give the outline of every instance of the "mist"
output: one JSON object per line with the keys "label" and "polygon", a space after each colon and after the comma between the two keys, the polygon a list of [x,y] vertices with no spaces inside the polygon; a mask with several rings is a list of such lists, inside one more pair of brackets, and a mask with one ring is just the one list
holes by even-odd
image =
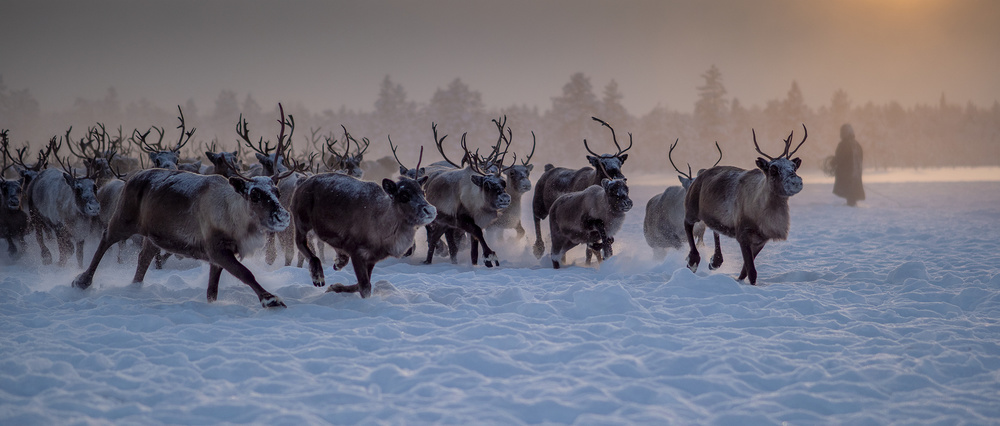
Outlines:
{"label": "mist", "polygon": [[[582,138],[598,150],[615,150],[609,133],[589,118],[597,115],[615,126],[621,140],[631,131],[635,144],[631,170],[658,171],[666,164],[665,146],[679,138],[678,157],[698,168],[714,162],[714,141],[718,141],[729,164],[749,166],[753,158],[750,130],[755,129],[762,143],[775,144],[805,123],[811,139],[800,150],[807,167],[817,167],[834,149],[840,124],[851,121],[874,167],[996,164],[1000,158],[1000,79],[1000,57],[992,46],[1000,37],[1000,5],[990,1],[726,1],[702,2],[513,1],[493,4],[455,1],[297,2],[241,1],[124,2],[14,1],[1,6],[7,22],[0,30],[1,127],[11,129],[12,142],[39,144],[73,126],[80,131],[99,122],[127,133],[154,125],[173,129],[179,104],[190,126],[199,127],[194,140],[235,146],[235,123],[240,113],[248,115],[252,128],[269,136],[279,101],[296,115],[301,136],[309,129],[338,130],[344,124],[355,134],[373,139],[372,155],[388,155],[387,134],[410,156],[430,142],[430,122],[435,122],[456,141],[466,131],[476,147],[496,140],[490,119],[506,114],[515,133],[514,151],[528,151],[533,130],[539,143],[534,161],[584,165]],[[707,92],[706,72],[717,69],[721,94]]]}

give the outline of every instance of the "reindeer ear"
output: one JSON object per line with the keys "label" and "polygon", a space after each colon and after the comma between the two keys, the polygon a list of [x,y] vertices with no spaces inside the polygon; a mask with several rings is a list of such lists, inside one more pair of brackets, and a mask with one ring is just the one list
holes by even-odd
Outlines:
{"label": "reindeer ear", "polygon": [[611,180],[607,178],[603,178],[601,182],[602,187],[606,190],[610,190],[609,189],[611,183]]}
{"label": "reindeer ear", "polygon": [[417,171],[417,175],[420,176],[424,176],[426,179],[426,172],[424,167],[422,167]]}
{"label": "reindeer ear", "polygon": [[628,156],[628,154],[623,154],[618,157],[619,158],[621,163],[623,164],[626,160]]}
{"label": "reindeer ear", "polygon": [[678,176],[678,178],[683,187],[685,187],[685,188],[689,185],[692,180],[682,176]]}
{"label": "reindeer ear", "polygon": [[156,152],[149,152],[147,153],[150,160],[153,160],[155,157]]}
{"label": "reindeer ear", "polygon": [[588,155],[586,157],[589,162],[592,166],[596,168],[600,168],[599,163],[599,158],[592,156]]}
{"label": "reindeer ear", "polygon": [[263,162],[269,159],[269,157],[259,153],[255,153],[255,155],[258,160],[258,161]]}
{"label": "reindeer ear", "polygon": [[230,183],[239,194],[245,194],[248,182],[241,178],[237,177],[230,177],[229,180]]}
{"label": "reindeer ear", "polygon": [[385,178],[382,182],[382,188],[387,194],[394,197],[398,190],[396,182],[392,181],[391,179]]}
{"label": "reindeer ear", "polygon": [[63,174],[64,178],[67,183],[68,184],[72,186],[73,185],[74,177],[69,174],[65,172],[63,172]]}
{"label": "reindeer ear", "polygon": [[485,177],[478,175],[473,175],[472,174],[471,179],[474,184],[479,187],[482,187],[485,181]]}
{"label": "reindeer ear", "polygon": [[526,167],[527,171],[530,173],[533,169],[533,164],[528,164]]}
{"label": "reindeer ear", "polygon": [[799,158],[794,158],[792,161],[795,167],[795,170],[798,170],[801,164],[801,159]]}
{"label": "reindeer ear", "polygon": [[[429,177],[425,175],[418,179],[418,183],[420,186],[424,186],[429,179]],[[424,169],[422,167],[420,173],[422,174]]]}
{"label": "reindeer ear", "polygon": [[399,171],[400,175],[405,175],[407,171],[406,167],[405,167],[401,165],[399,167]]}
{"label": "reindeer ear", "polygon": [[758,157],[756,161],[756,163],[757,167],[766,173],[767,171],[768,173],[769,165],[770,163],[766,160],[764,158]]}
{"label": "reindeer ear", "polygon": [[209,161],[213,163],[213,164],[217,162],[219,157],[221,156],[221,154],[217,154],[207,151],[206,150],[205,154]]}

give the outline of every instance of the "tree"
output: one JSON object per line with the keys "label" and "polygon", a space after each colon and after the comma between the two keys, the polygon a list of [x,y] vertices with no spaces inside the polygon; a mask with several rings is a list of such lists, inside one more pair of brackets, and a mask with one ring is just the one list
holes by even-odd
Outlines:
{"label": "tree", "polygon": [[380,128],[374,131],[379,134],[384,133],[398,136],[406,131],[410,122],[414,120],[416,113],[416,104],[407,100],[407,93],[401,85],[393,82],[387,74],[380,84],[378,97],[374,105],[375,109],[373,119],[374,124]]}
{"label": "tree", "polygon": [[[456,78],[444,89],[437,89],[433,95],[428,108],[431,120],[437,123],[441,135],[447,134],[460,135],[466,131],[475,136],[478,129],[487,129],[486,124],[490,124],[485,113],[485,107],[482,101],[481,93],[470,89],[460,78]],[[470,147],[475,145],[470,142]]]}
{"label": "tree", "polygon": [[808,106],[805,104],[804,97],[796,81],[793,80],[792,85],[782,105],[782,110],[785,120],[791,124],[798,125],[806,121],[809,114]]}
{"label": "tree", "polygon": [[562,96],[552,98],[553,107],[548,116],[557,127],[557,136],[565,143],[582,143],[582,139],[599,134],[592,129],[594,122],[591,118],[601,112],[600,105],[593,91],[589,77],[578,71],[570,77],[570,81],[562,87]]}
{"label": "tree", "polygon": [[615,126],[631,127],[628,113],[620,101],[625,97],[621,93],[618,85],[615,80],[611,80],[609,84],[605,86],[601,103],[601,118]]}
{"label": "tree", "polygon": [[694,115],[695,123],[703,142],[711,143],[723,136],[728,102],[725,96],[727,92],[723,84],[721,73],[714,64],[700,76],[705,80],[705,84],[698,87],[699,99],[695,102]]}
{"label": "tree", "polygon": [[835,123],[839,126],[839,125],[848,121],[848,116],[851,106],[851,101],[849,98],[847,93],[842,89],[837,89],[834,93],[831,99],[830,113]]}

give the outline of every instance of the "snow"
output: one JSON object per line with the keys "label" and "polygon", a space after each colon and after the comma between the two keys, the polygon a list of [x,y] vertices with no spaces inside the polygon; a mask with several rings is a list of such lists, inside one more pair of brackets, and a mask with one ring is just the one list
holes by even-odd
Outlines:
{"label": "snow", "polygon": [[[129,285],[135,263],[116,264],[113,255],[106,256],[89,291],[68,286],[79,269],[41,266],[31,252],[17,263],[0,259],[0,424],[128,423],[151,424],[259,423],[263,424],[382,423],[781,424],[1000,423],[1000,181],[868,183],[869,199],[852,209],[831,194],[831,185],[807,180],[804,190],[790,200],[792,220],[789,240],[768,243],[758,259],[759,287],[735,281],[741,260],[736,242],[723,237],[724,266],[715,272],[702,265],[697,275],[684,268],[685,253],[671,251],[663,261],[655,260],[641,233],[644,208],[632,209],[616,239],[615,255],[598,267],[584,267],[582,247],[569,251],[570,266],[554,271],[547,257],[535,260],[526,241],[494,244],[503,263],[500,268],[471,267],[465,250],[458,266],[436,257],[434,265],[419,265],[425,249],[420,231],[416,257],[383,261],[374,268],[374,297],[328,293],[313,286],[305,268],[266,266],[262,252],[244,260],[265,288],[282,297],[288,309],[262,309],[248,287],[223,273],[218,303],[205,302],[208,267],[198,261],[169,259],[164,270],[150,270],[142,287]],[[663,185],[635,185],[630,192],[638,205],[663,190]],[[335,271],[326,266],[327,283],[354,283],[353,270]]]}

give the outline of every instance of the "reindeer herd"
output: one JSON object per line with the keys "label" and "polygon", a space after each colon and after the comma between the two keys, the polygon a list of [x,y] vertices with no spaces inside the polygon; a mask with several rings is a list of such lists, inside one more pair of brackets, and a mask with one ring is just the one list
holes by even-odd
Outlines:
{"label": "reindeer herd", "polygon": [[[417,230],[426,229],[426,265],[445,252],[457,264],[459,250],[467,238],[472,265],[478,264],[481,248],[484,267],[497,267],[502,263],[492,246],[506,229],[514,229],[518,242],[526,233],[521,221],[521,198],[532,189],[530,162],[537,143],[533,131],[531,152],[521,158],[510,150],[514,136],[504,117],[492,121],[499,133],[495,143],[471,148],[464,133],[458,145],[463,155],[457,163],[449,158],[436,124],[431,125],[433,142],[444,161],[423,165],[423,146],[413,168],[405,167],[389,137],[393,157],[365,163],[363,156],[372,142],[365,137],[359,142],[342,126],[344,137],[321,136],[316,128],[306,139],[316,149],[305,155],[290,154],[296,121],[279,106],[278,132],[275,144],[261,135],[255,143],[246,120],[240,115],[235,128],[241,147],[231,152],[217,150],[214,143],[203,148],[207,163],[182,159],[181,149],[191,141],[196,129],[188,129],[179,106],[176,142],[164,146],[165,129],[153,126],[144,133],[137,129],[126,139],[119,127],[116,135],[99,122],[77,140],[70,130],[53,138],[36,154],[11,146],[7,129],[2,131],[3,170],[0,174],[0,235],[7,243],[10,262],[24,255],[27,234],[34,231],[43,265],[54,263],[47,244],[54,238],[58,249],[57,265],[64,266],[74,254],[79,268],[84,267],[84,243],[101,236],[88,267],[71,282],[74,287],[88,289],[106,252],[118,244],[117,262],[123,262],[122,246],[130,242],[140,247],[133,283],[141,283],[154,260],[157,268],[170,254],[203,260],[210,265],[206,300],[217,300],[220,275],[225,270],[252,288],[263,307],[285,307],[281,299],[264,289],[242,261],[263,246],[266,263],[274,263],[280,245],[287,267],[298,253],[298,267],[307,261],[313,285],[326,286],[322,261],[327,244],[335,251],[334,270],[352,264],[358,283],[331,285],[327,291],[372,294],[371,277],[375,264],[386,258],[414,255]],[[713,230],[715,249],[709,269],[721,267],[720,233],[738,241],[744,264],[738,279],[757,284],[754,260],[767,241],[786,239],[789,227],[788,198],[802,190],[802,180],[796,173],[802,161],[793,157],[808,135],[792,150],[792,133],[784,141],[783,153],[775,158],[762,152],[752,131],[754,147],[761,155],[752,171],[718,165],[723,156],[710,168],[684,173],[673,162],[674,143],[667,154],[682,183],[648,200],[643,228],[646,241],[660,257],[688,241],[688,267],[695,272],[701,260],[697,246],[707,228]],[[594,117],[596,122],[610,130],[615,154],[598,154],[583,140],[590,166],[576,169],[547,165],[535,184],[530,208],[535,228],[534,255],[540,259],[546,250],[540,221],[548,219],[551,263],[559,269],[568,250],[583,244],[588,264],[613,256],[614,237],[633,205],[623,168],[633,140],[623,149],[611,124]],[[242,149],[254,152],[257,162],[247,168],[242,162]],[[364,180],[366,164],[373,164],[374,181]],[[398,165],[398,178],[386,169],[386,163]],[[131,157],[133,147],[145,154]]]}

